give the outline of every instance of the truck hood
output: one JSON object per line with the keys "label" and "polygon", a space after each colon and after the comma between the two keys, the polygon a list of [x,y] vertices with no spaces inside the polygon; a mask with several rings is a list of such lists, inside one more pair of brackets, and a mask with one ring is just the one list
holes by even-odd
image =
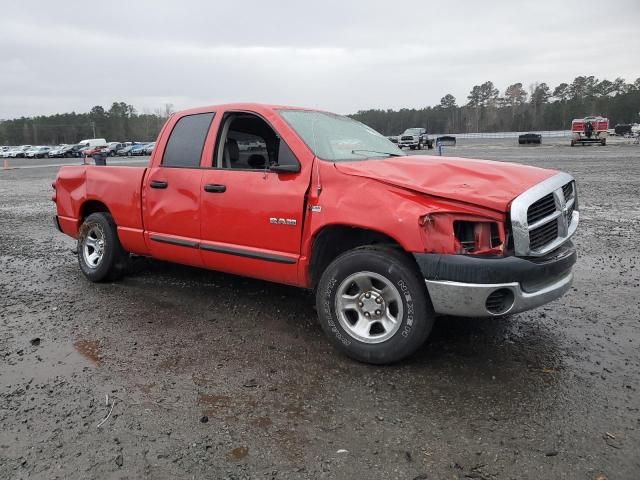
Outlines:
{"label": "truck hood", "polygon": [[514,198],[536,184],[556,174],[555,171],[505,162],[451,157],[417,156],[405,156],[386,159],[339,163],[335,163],[336,169],[343,174],[369,178],[396,186],[431,195],[472,204],[502,212],[508,211],[509,205]]}

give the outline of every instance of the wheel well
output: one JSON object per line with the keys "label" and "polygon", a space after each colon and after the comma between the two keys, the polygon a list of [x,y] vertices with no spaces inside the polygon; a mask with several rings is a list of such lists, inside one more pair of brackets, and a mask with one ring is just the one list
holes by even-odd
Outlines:
{"label": "wheel well", "polygon": [[102,212],[110,213],[106,205],[99,201],[91,200],[86,202],[81,206],[80,213],[79,223],[82,224],[82,223],[86,217],[93,213]]}
{"label": "wheel well", "polygon": [[371,230],[338,225],[323,228],[316,236],[313,242],[309,271],[310,284],[311,288],[315,288],[322,274],[327,267],[333,260],[346,251],[359,247],[369,245],[384,245],[402,250],[402,247],[392,238],[382,233]]}

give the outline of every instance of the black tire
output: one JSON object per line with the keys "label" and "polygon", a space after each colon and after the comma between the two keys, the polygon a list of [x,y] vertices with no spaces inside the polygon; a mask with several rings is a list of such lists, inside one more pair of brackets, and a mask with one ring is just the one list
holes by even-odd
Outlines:
{"label": "black tire", "polygon": [[109,152],[109,156],[112,157],[116,156],[115,155],[115,150],[114,152],[113,150]]}
{"label": "black tire", "polygon": [[606,138],[603,138],[601,141],[601,145],[604,146],[606,146]]}
{"label": "black tire", "polygon": [[[110,214],[103,212],[97,212],[89,215],[84,221],[79,231],[77,242],[77,252],[80,269],[87,279],[93,282],[99,282],[119,279],[124,273],[128,264],[129,256],[122,247],[118,238],[116,226]],[[89,236],[95,236],[93,232],[99,232],[102,234],[97,236],[102,239],[102,257],[96,265],[91,265],[85,257],[85,243],[89,241]]]}
{"label": "black tire", "polygon": [[[391,248],[367,246],[351,250],[339,256],[328,266],[322,275],[316,290],[316,303],[319,321],[330,342],[339,350],[355,360],[373,364],[390,364],[401,360],[412,354],[425,342],[433,326],[435,315],[424,281],[415,264],[405,253]],[[336,310],[336,296],[348,278],[362,272],[373,273],[382,277],[395,288],[402,307],[402,314],[397,310],[399,325],[389,338],[378,343],[369,343],[360,340],[346,330],[341,321]],[[372,333],[373,323],[369,323],[368,336]],[[392,308],[390,302],[385,311]],[[352,310],[357,317],[357,312]]]}

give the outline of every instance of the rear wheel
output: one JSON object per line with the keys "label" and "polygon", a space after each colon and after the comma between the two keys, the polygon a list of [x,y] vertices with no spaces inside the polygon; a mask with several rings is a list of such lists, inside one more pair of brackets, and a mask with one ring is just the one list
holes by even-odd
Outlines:
{"label": "rear wheel", "polygon": [[80,267],[84,275],[92,282],[99,282],[109,280],[114,280],[122,276],[126,268],[129,256],[123,249],[118,239],[116,226],[110,214],[103,212],[91,214],[85,219],[80,229],[77,242],[77,253]]}
{"label": "rear wheel", "polygon": [[606,145],[606,138],[603,138],[601,141],[601,145],[604,146]]}
{"label": "rear wheel", "polygon": [[424,343],[432,328],[435,316],[424,282],[415,265],[405,253],[386,247],[361,247],[342,254],[329,265],[321,277],[316,293],[317,312],[321,325],[332,344],[347,355],[357,360],[375,364],[386,364],[398,361],[412,354]]}

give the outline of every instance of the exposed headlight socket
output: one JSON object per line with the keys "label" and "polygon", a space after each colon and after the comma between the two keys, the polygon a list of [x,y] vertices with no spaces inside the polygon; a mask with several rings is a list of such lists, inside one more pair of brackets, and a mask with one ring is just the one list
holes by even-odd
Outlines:
{"label": "exposed headlight socket", "polygon": [[478,222],[455,220],[453,224],[455,238],[459,242],[462,253],[483,253],[502,246],[497,223],[493,222]]}

